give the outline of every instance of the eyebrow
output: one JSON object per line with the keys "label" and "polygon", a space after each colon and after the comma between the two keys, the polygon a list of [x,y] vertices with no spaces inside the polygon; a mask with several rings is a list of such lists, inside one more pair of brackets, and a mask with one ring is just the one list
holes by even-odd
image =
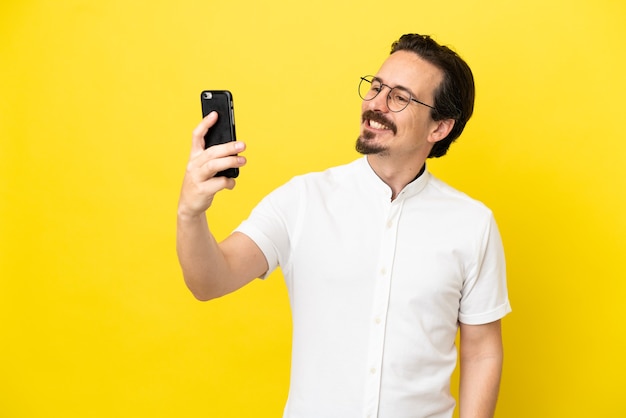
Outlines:
{"label": "eyebrow", "polygon": [[435,107],[428,104],[417,99],[415,94],[409,89],[403,86],[396,86],[392,87],[387,84],[383,83],[383,82],[381,78],[376,76],[372,76],[372,82],[375,81],[379,82],[383,85],[384,85],[391,88],[389,89],[393,89],[396,88],[402,90],[406,92],[410,95],[411,100],[422,105],[432,109],[435,110],[437,109]]}
{"label": "eyebrow", "polygon": [[377,81],[391,88],[398,88],[407,92],[411,95],[411,97],[415,98],[416,96],[410,89],[401,85],[391,86],[388,84],[384,83],[384,82],[380,77],[374,76],[372,80],[375,81]]}

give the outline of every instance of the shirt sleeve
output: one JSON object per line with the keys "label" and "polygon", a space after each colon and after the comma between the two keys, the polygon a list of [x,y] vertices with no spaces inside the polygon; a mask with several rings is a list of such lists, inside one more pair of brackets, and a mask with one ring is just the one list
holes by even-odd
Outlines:
{"label": "shirt sleeve", "polygon": [[249,217],[240,224],[235,230],[244,234],[251,238],[263,252],[268,264],[268,271],[260,278],[266,278],[279,266],[284,266],[288,261],[295,230],[299,220],[299,206],[302,194],[299,190],[297,178],[276,189],[265,197],[252,211]]}
{"label": "shirt sleeve", "polygon": [[501,237],[494,218],[491,213],[482,238],[478,246],[476,260],[473,268],[469,273],[463,287],[459,315],[459,322],[470,325],[479,325],[495,321],[502,318],[511,311],[508,295],[506,279],[506,269],[504,253]]}

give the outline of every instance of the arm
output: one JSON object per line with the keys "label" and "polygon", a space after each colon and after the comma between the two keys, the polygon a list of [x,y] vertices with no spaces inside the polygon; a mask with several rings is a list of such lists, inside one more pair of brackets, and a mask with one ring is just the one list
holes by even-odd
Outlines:
{"label": "arm", "polygon": [[500,320],[491,323],[480,325],[474,325],[460,324],[460,383],[459,396],[460,418],[490,418],[494,416],[499,389],[503,358],[503,352]]}
{"label": "arm", "polygon": [[177,253],[186,284],[197,299],[206,300],[218,297],[238,289],[264,273],[267,269],[267,263],[263,254],[253,241],[243,234],[235,233],[219,244],[209,230],[205,212],[210,206],[216,193],[224,189],[232,189],[235,185],[235,179],[223,177],[214,177],[216,173],[230,167],[242,167],[246,162],[244,157],[234,155],[244,150],[245,146],[242,142],[233,142],[204,149],[204,135],[217,119],[216,113],[210,113],[193,132],[192,151],[183,182],[178,206],[177,229]]}

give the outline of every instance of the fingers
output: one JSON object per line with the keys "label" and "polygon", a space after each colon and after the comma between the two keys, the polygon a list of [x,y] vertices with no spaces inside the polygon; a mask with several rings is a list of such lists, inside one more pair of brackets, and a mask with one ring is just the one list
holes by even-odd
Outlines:
{"label": "fingers", "polygon": [[240,168],[246,164],[246,158],[238,154],[245,150],[246,146],[243,142],[237,141],[216,145],[205,149],[204,137],[208,130],[217,122],[217,112],[210,112],[192,132],[192,149],[186,172],[183,180],[183,184],[179,201],[179,213],[196,216],[204,212],[211,204],[216,193],[224,189],[232,189],[235,185],[235,180],[223,176],[215,177],[217,173],[230,168]]}
{"label": "fingers", "polygon": [[189,168],[190,171],[195,171],[197,181],[206,181],[214,177],[219,172],[232,168],[239,168],[244,166],[247,162],[246,157],[239,155],[229,155],[224,157],[207,159],[204,163],[196,165],[192,162]]}
{"label": "fingers", "polygon": [[229,168],[236,168],[241,167],[246,164],[246,160],[243,156],[236,155],[245,150],[246,144],[240,141],[235,141],[209,147],[209,148],[191,156],[188,167],[189,170],[199,170],[203,175],[205,179],[212,177],[219,172]]}
{"label": "fingers", "polygon": [[217,112],[213,111],[203,118],[202,120],[193,131],[192,136],[192,141],[191,154],[189,162],[188,169],[205,166],[207,177],[211,177],[223,169],[213,170],[210,167],[219,167],[224,164],[228,164],[224,169],[235,167],[240,167],[245,164],[245,160],[237,159],[232,159],[213,163],[212,160],[234,155],[244,150],[246,145],[242,142],[233,142],[212,146],[205,150],[205,142],[204,138],[210,128],[217,122],[218,116]]}
{"label": "fingers", "polygon": [[[236,180],[222,176],[216,177],[216,174],[229,168],[238,168],[244,166],[248,160],[241,155],[236,155],[246,149],[245,143],[238,141],[212,146],[205,150],[203,146],[191,155],[183,181],[183,185],[179,201],[179,213],[191,216],[196,216],[207,210],[211,205],[215,194],[224,189],[233,189]],[[208,117],[193,131],[194,148],[200,137],[203,145],[203,136],[207,129],[216,121]]]}
{"label": "fingers", "polygon": [[[221,165],[214,162],[219,160],[212,160],[204,166],[197,167],[189,166],[183,180],[179,202],[179,214],[190,217],[195,217],[205,212],[211,205],[215,194],[224,189],[233,189],[235,185],[235,180],[223,176],[215,177],[216,170],[222,170]],[[224,158],[223,160],[244,158],[233,156]]]}

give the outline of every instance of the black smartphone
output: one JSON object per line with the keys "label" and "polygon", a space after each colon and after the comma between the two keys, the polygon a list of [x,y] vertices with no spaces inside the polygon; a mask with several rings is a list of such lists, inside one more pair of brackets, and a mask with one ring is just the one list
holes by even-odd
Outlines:
{"label": "black smartphone", "polygon": [[[205,149],[211,146],[237,140],[236,139],[234,116],[233,98],[231,92],[227,90],[204,90],[201,94],[202,113],[204,117],[213,111],[217,111],[218,117],[216,124],[210,128],[205,136]],[[216,176],[224,176],[234,178],[238,177],[239,173],[239,168],[230,168],[216,174]]]}

